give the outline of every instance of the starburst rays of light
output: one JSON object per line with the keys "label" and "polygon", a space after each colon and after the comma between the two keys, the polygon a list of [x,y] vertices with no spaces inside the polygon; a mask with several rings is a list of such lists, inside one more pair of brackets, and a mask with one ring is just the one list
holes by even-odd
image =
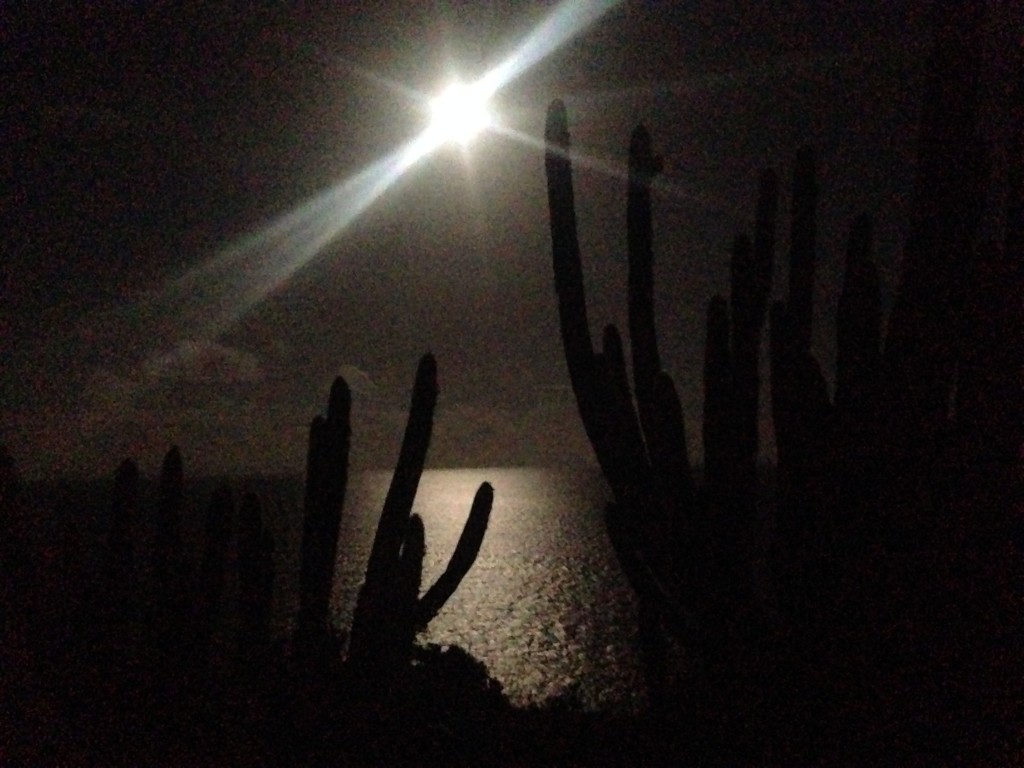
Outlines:
{"label": "starburst rays of light", "polygon": [[[99,404],[80,397],[66,416],[79,424],[71,433],[92,435],[100,423],[109,431],[122,429],[133,419],[139,396],[154,386],[153,368],[174,360],[180,349],[203,349],[206,344],[214,343],[257,305],[281,287],[393,186],[410,169],[446,142],[427,127],[419,135],[352,175],[313,196],[255,230],[228,243],[186,273],[128,306],[113,307],[102,317],[91,317],[82,331],[90,337],[105,337],[119,347],[133,347],[132,358],[112,374],[105,367],[93,370],[93,378],[105,373],[119,383],[113,393],[103,384],[106,395]],[[471,85],[489,97],[597,20],[622,0],[563,0],[508,58]],[[421,108],[431,103],[429,97],[350,63],[331,60],[332,67],[347,67],[354,74],[402,95]],[[150,339],[150,344],[138,349],[126,340],[129,334],[133,340]],[[60,455],[60,437],[50,455]],[[130,432],[138,433],[138,424]]]}
{"label": "starburst rays of light", "polygon": [[491,95],[507,85],[594,23],[619,4],[623,0],[565,0],[554,9],[537,28],[533,30],[509,57],[486,73],[479,81],[482,89]]}
{"label": "starburst rays of light", "polygon": [[373,163],[357,174],[315,195],[296,208],[254,232],[246,235],[224,247],[211,258],[172,283],[165,292],[162,302],[179,308],[186,335],[193,338],[215,339],[241,317],[248,309],[262,301],[318,253],[383,194],[413,165],[434,147],[435,137],[421,134],[395,151]]}
{"label": "starburst rays of light", "polygon": [[[507,126],[495,125],[492,130],[510,139],[543,152],[554,151],[572,161],[574,167],[589,170],[624,182],[629,180],[628,165],[620,161],[610,161],[595,154],[572,147],[567,151],[556,148],[548,147],[544,139],[533,136]],[[698,205],[706,209],[717,204],[691,185],[680,184],[664,176],[658,175],[651,182],[652,187],[674,199]]]}
{"label": "starburst rays of light", "polygon": [[[256,231],[228,244],[210,259],[185,274],[166,289],[157,303],[176,308],[183,335],[192,338],[215,339],[311,260],[411,168],[445,143],[447,138],[429,127],[397,150],[371,164],[353,176],[320,193]],[[563,0],[509,57],[468,86],[486,98],[494,94],[599,19],[622,0]]]}

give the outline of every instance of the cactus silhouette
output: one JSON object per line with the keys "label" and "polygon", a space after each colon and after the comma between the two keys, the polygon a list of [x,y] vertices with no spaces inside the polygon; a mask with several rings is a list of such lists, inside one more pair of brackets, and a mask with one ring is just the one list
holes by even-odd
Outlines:
{"label": "cactus silhouette", "polygon": [[205,542],[197,588],[195,626],[197,650],[203,657],[207,656],[217,620],[226,576],[226,559],[231,530],[231,519],[234,513],[234,504],[230,487],[224,482],[214,492],[207,509]]}
{"label": "cactus silhouette", "polygon": [[184,477],[182,457],[178,447],[173,445],[164,456],[159,480],[153,555],[154,601],[155,620],[153,628],[156,633],[156,643],[165,652],[180,652],[187,623],[189,582],[180,533]]}
{"label": "cactus silhouette", "polygon": [[107,591],[110,609],[115,615],[123,613],[134,596],[132,592],[135,576],[134,551],[131,538],[132,527],[137,521],[139,502],[139,471],[134,461],[126,458],[116,472],[110,524],[107,540],[106,565]]}
{"label": "cactus silhouette", "polygon": [[[595,354],[590,340],[575,219],[567,121],[564,105],[556,100],[549,109],[546,133],[548,148],[546,158],[554,269],[563,342],[571,381],[583,423],[615,499],[605,515],[609,534],[626,574],[644,606],[641,611],[659,618],[646,623],[653,628],[663,622],[674,634],[702,647],[720,646],[720,581],[709,574],[724,564],[705,547],[724,516],[707,514],[707,496],[695,487],[686,450],[685,426],[674,384],[660,366],[653,315],[650,185],[660,163],[652,156],[649,135],[641,126],[634,131],[630,144],[627,219],[629,254],[629,312],[636,400],[635,409],[617,328],[606,326],[601,351]],[[706,363],[706,411],[704,442],[708,452],[706,468],[708,487],[722,492],[737,468],[739,459],[735,377],[730,349],[728,308],[723,298],[711,302]],[[746,250],[738,250],[736,275],[753,296],[741,307],[746,311],[737,334],[741,337],[759,324],[749,304],[763,303],[767,291],[753,279]],[[761,231],[769,233],[771,224],[763,221]]]}
{"label": "cactus silhouette", "polygon": [[328,612],[337,555],[339,525],[348,479],[348,458],[350,443],[350,420],[351,394],[345,381],[339,376],[331,387],[326,417],[317,416],[311,424],[308,448],[299,594],[300,602],[294,638],[297,652],[311,658],[321,657],[329,646],[332,635],[329,624]]}
{"label": "cactus silhouette", "polygon": [[[593,350],[584,295],[565,106],[557,100],[548,108],[546,165],[554,274],[565,359],[582,422],[615,501],[607,508],[607,534],[636,593],[650,679],[665,671],[658,632],[665,628],[712,663],[698,710],[712,712],[703,722],[736,734],[724,724],[743,709],[742,698],[724,682],[757,690],[749,705],[776,689],[773,701],[806,719],[819,716],[808,702],[855,695],[842,689],[849,665],[856,660],[882,688],[890,683],[885,675],[919,685],[933,659],[915,660],[913,648],[962,655],[939,618],[950,598],[934,596],[977,567],[957,552],[957,543],[980,535],[997,554],[1000,540],[1011,526],[1021,432],[1018,346],[988,325],[1017,329],[1021,323],[1021,126],[1015,132],[1004,242],[974,251],[974,239],[984,198],[984,156],[977,133],[978,6],[963,15],[941,7],[921,119],[918,178],[896,303],[883,341],[879,274],[872,261],[872,221],[862,215],[851,224],[836,329],[836,395],[832,399],[812,347],[818,191],[816,160],[811,148],[802,148],[794,161],[787,295],[769,310],[770,396],[778,464],[771,554],[775,608],[766,612],[752,587],[751,558],[763,543],[751,513],[756,509],[760,385],[757,366],[773,267],[778,182],[770,171],[761,176],[753,241],[741,235],[733,241],[729,298],[715,296],[709,304],[704,362],[704,482],[695,488],[686,452],[684,422],[671,378],[661,371],[652,310],[651,179],[659,164],[653,159],[649,134],[642,126],[630,140],[627,216],[632,391],[615,326],[606,326],[600,351]],[[956,588],[980,591],[970,600],[1019,616],[997,584]],[[963,570],[947,572],[941,589],[922,575],[936,558]],[[985,639],[972,635],[972,649],[986,649]],[[892,701],[898,701],[911,686],[891,690]],[[811,742],[818,736],[802,732],[797,738]]]}
{"label": "cactus silhouette", "polygon": [[468,519],[446,571],[423,596],[419,597],[424,550],[424,532],[422,520],[412,510],[429,445],[438,390],[436,364],[432,355],[427,354],[419,362],[408,420],[399,457],[374,538],[364,583],[359,592],[353,620],[348,658],[370,679],[387,681],[408,662],[416,632],[426,626],[457,588],[477,557],[488,523],[493,501],[493,490],[488,483],[481,484],[475,496]]}
{"label": "cactus silhouette", "polygon": [[262,523],[262,505],[257,494],[248,493],[243,498],[239,511],[238,560],[239,600],[239,627],[238,648],[243,663],[252,663],[268,648],[270,641],[270,627],[275,571],[273,556],[274,547],[272,538]]}
{"label": "cactus silhouette", "polygon": [[182,545],[180,535],[181,514],[183,501],[183,465],[180,449],[174,445],[165,455],[160,473],[156,515],[155,550],[155,570],[159,589],[164,592],[171,590],[175,586],[174,582],[181,576],[180,571],[182,552]]}

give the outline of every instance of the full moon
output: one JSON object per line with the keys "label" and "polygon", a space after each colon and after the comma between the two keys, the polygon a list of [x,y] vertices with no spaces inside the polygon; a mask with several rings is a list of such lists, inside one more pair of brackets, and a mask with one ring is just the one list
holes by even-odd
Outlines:
{"label": "full moon", "polygon": [[492,123],[492,117],[488,105],[489,94],[478,86],[453,83],[430,102],[431,123],[428,131],[440,142],[455,142],[466,144]]}

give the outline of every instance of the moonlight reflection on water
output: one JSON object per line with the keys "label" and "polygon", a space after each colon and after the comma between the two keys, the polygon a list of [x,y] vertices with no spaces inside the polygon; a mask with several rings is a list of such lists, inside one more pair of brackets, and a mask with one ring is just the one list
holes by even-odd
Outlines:
{"label": "moonlight reflection on water", "polygon": [[[458,645],[484,663],[515,704],[539,703],[553,696],[575,693],[586,707],[632,710],[642,705],[643,684],[634,646],[635,602],[604,532],[602,516],[607,493],[597,473],[511,468],[429,470],[424,473],[413,510],[425,520],[427,552],[424,567],[424,590],[443,572],[465,522],[474,493],[481,482],[490,482],[495,488],[494,508],[480,554],[465,580],[421,638],[429,642]],[[390,472],[367,472],[352,477],[342,518],[338,570],[333,605],[337,625],[348,627],[375,528],[390,479]]]}

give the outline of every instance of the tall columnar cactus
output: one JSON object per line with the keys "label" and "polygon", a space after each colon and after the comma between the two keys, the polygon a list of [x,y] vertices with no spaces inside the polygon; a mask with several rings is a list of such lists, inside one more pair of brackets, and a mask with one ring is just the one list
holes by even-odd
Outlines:
{"label": "tall columnar cactus", "polygon": [[728,509],[734,518],[733,524],[747,523],[755,500],[759,436],[760,346],[772,276],[777,202],[777,181],[774,172],[766,171],[760,178],[754,243],[744,234],[734,240],[730,265],[730,298],[715,296],[709,304],[705,353],[704,459],[708,490],[715,503]]}
{"label": "tall columnar cactus", "polygon": [[[1020,298],[1024,290],[1024,113],[1024,57],[1018,56],[1013,77],[1008,78],[1006,103],[1016,105],[1013,129],[1007,154],[1003,241],[987,242],[978,249],[975,261],[965,269],[968,295],[964,304],[954,409],[956,416],[956,439],[960,455],[958,463],[966,475],[960,489],[973,517],[984,527],[996,530],[1011,525],[1019,548],[1024,548],[1024,515],[1007,521],[1005,510],[1019,507],[1021,450],[1024,440],[1024,389],[1021,385],[1022,353],[1018,329],[1024,327],[1024,304]],[[940,92],[933,96],[937,101],[945,96]]]}
{"label": "tall columnar cactus", "polygon": [[134,461],[126,458],[118,468],[115,479],[110,527],[108,535],[106,556],[107,560],[106,572],[108,592],[114,613],[121,613],[132,596],[131,591],[135,577],[133,548],[131,539],[132,527],[138,514],[139,494],[139,474],[137,466]]}
{"label": "tall columnar cactus", "polygon": [[331,387],[326,418],[318,415],[311,424],[308,448],[299,594],[300,602],[295,635],[297,653],[314,658],[321,656],[329,646],[331,635],[328,611],[334,575],[341,513],[348,480],[348,460],[350,441],[350,422],[351,394],[345,381],[338,376]]}
{"label": "tall columnar cactus", "polygon": [[207,509],[205,540],[197,589],[195,625],[197,651],[204,656],[208,653],[209,647],[215,628],[225,581],[225,565],[231,529],[231,519],[234,513],[234,503],[230,488],[225,482],[215,490]]}
{"label": "tall columnar cactus", "polygon": [[746,236],[737,237],[730,266],[731,284],[730,307],[732,318],[732,343],[736,413],[737,447],[737,486],[750,489],[756,481],[756,470],[759,454],[759,413],[760,387],[759,364],[762,336],[773,275],[776,220],[778,203],[778,182],[776,174],[769,170],[762,173],[759,183],[753,246],[748,246]]}
{"label": "tall columnar cactus", "polygon": [[[759,183],[754,240],[737,236],[732,249],[729,298],[715,297],[709,305],[704,371],[705,403],[703,429],[705,482],[699,493],[695,490],[685,448],[685,429],[674,386],[660,366],[654,328],[653,309],[650,184],[657,167],[646,130],[638,128],[631,139],[627,218],[630,271],[629,310],[636,403],[635,409],[617,329],[606,327],[601,352],[594,353],[589,335],[574,211],[565,106],[556,101],[549,110],[547,168],[555,279],[566,358],[581,418],[615,498],[607,519],[609,533],[626,572],[642,601],[658,607],[662,623],[709,649],[721,649],[735,633],[748,634],[750,629],[735,626],[735,615],[751,615],[752,564],[761,531],[755,525],[760,394],[759,357],[773,270],[778,184],[774,172],[764,172]],[[851,475],[859,457],[845,436],[836,435],[834,412],[820,368],[811,351],[817,185],[813,152],[802,148],[795,164],[788,300],[772,307],[771,391],[780,469],[780,508],[778,524],[788,559],[807,557],[808,541],[824,530],[819,510],[835,499],[835,457],[845,449]],[[871,410],[868,400],[877,387],[879,345],[877,276],[870,262],[870,233],[866,221],[859,221],[852,232],[841,318],[843,407],[847,422]],[[867,440],[866,421],[858,445]],[[797,580],[807,574],[800,569],[791,574]]]}
{"label": "tall columnar cactus", "polygon": [[185,578],[181,537],[180,532],[184,478],[182,457],[178,446],[172,446],[165,455],[159,480],[154,548],[154,573],[156,592],[156,600],[161,609],[168,609],[173,603],[180,602]]}
{"label": "tall columnar cactus", "polygon": [[239,512],[238,558],[239,635],[238,640],[239,655],[245,663],[254,661],[268,648],[270,640],[270,623],[275,572],[273,556],[273,541],[269,531],[264,526],[262,520],[262,505],[257,494],[247,493],[242,501]]}
{"label": "tall columnar cactus", "polygon": [[[867,538],[863,524],[880,513],[865,502],[878,496],[879,462],[877,422],[881,352],[879,280],[871,259],[871,221],[863,215],[854,221],[850,232],[836,326],[837,344],[836,398],[833,405],[820,366],[810,347],[804,344],[812,327],[792,307],[808,307],[807,285],[791,283],[789,300],[773,304],[771,315],[771,401],[778,456],[776,504],[776,557],[773,563],[779,599],[791,622],[800,622],[806,631],[813,622],[828,623],[839,600],[831,581],[838,565],[862,554],[855,544]],[[812,174],[813,161],[805,148],[797,165],[797,173]],[[812,241],[813,234],[793,235],[799,243]],[[812,177],[802,181],[804,189],[817,188]],[[793,248],[791,258],[805,258]],[[802,205],[794,201],[795,211]]]}
{"label": "tall columnar cactus", "polygon": [[877,269],[871,259],[872,245],[872,222],[867,216],[860,216],[852,225],[847,252],[845,277],[839,301],[836,326],[837,336],[835,404],[836,414],[836,438],[840,443],[838,472],[841,496],[849,504],[858,502],[877,484],[880,470],[877,447],[881,435],[878,426],[879,399],[881,395],[881,315],[880,282]]}
{"label": "tall columnar cactus", "polygon": [[898,462],[909,470],[902,477],[912,485],[901,489],[908,497],[926,494],[931,481],[923,467],[934,462],[949,423],[949,405],[956,386],[959,328],[965,291],[974,268],[974,242],[984,205],[987,164],[978,126],[981,59],[981,18],[985,3],[969,2],[935,13],[936,41],[930,56],[918,138],[917,176],[912,201],[909,232],[903,251],[900,288],[889,319],[884,352],[885,421],[891,462]]}
{"label": "tall columnar cactus", "polygon": [[631,138],[627,209],[629,257],[629,314],[636,399],[634,404],[618,331],[613,325],[605,329],[601,351],[595,354],[590,337],[575,216],[567,117],[564,105],[556,100],[548,110],[546,163],[554,271],[562,336],[570,378],[583,424],[616,500],[608,509],[607,528],[623,568],[645,606],[656,608],[659,618],[681,635],[694,638],[702,595],[694,589],[695,559],[706,555],[692,534],[704,525],[686,452],[685,427],[674,383],[661,369],[654,328],[650,198],[651,181],[660,164],[652,155],[649,135],[641,126]]}
{"label": "tall columnar cactus", "polygon": [[485,482],[478,489],[466,524],[446,571],[423,596],[419,596],[424,548],[423,522],[412,510],[430,439],[437,394],[436,361],[428,354],[421,359],[417,372],[408,420],[399,457],[376,532],[363,585],[359,594],[353,620],[348,657],[365,675],[390,677],[408,661],[416,631],[426,626],[453,593],[476,559],[486,530],[493,501],[493,489]]}
{"label": "tall columnar cactus", "polygon": [[822,492],[818,487],[829,471],[831,429],[827,387],[819,365],[811,351],[815,262],[815,230],[817,195],[816,161],[811,148],[805,147],[799,151],[794,165],[789,267],[789,290],[786,302],[775,302],[771,312],[771,383],[772,411],[778,455],[780,493],[795,519],[781,522],[802,529],[806,528],[808,512],[799,511],[818,505]]}

